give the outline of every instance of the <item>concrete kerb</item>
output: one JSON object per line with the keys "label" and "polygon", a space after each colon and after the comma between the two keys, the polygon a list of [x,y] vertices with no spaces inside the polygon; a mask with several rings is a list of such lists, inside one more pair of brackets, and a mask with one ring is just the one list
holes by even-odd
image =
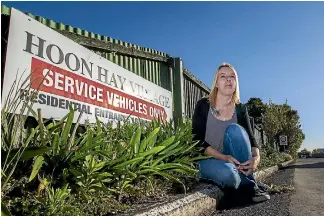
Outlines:
{"label": "concrete kerb", "polygon": [[296,159],[291,160],[286,162],[284,162],[278,165],[279,169],[285,168],[286,167],[290,165],[295,162],[296,162]]}
{"label": "concrete kerb", "polygon": [[284,162],[274,166],[267,168],[264,169],[256,172],[255,174],[255,178],[259,181],[263,180],[268,177],[272,175],[274,173],[280,169],[284,168],[295,162],[295,159],[292,159],[292,160]]}
{"label": "concrete kerb", "polygon": [[[223,195],[223,193],[217,186],[209,184],[203,184],[201,189],[194,193],[179,199],[157,207],[151,209],[143,213],[135,214],[135,216],[155,216],[159,215],[178,216],[185,216],[189,215],[194,216],[198,216],[206,212],[210,211],[215,210],[220,199]],[[267,168],[256,172],[255,176],[258,181],[262,180],[270,176],[277,171],[282,168],[286,167],[295,162],[295,160],[292,160],[285,162],[272,167]]]}

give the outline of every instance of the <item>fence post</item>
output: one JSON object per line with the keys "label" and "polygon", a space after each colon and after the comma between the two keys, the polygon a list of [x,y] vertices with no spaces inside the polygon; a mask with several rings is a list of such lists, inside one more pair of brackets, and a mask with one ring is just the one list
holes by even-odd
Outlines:
{"label": "fence post", "polygon": [[177,126],[179,121],[182,120],[184,106],[183,87],[183,68],[182,59],[180,58],[174,58],[173,71],[173,114],[175,126]]}

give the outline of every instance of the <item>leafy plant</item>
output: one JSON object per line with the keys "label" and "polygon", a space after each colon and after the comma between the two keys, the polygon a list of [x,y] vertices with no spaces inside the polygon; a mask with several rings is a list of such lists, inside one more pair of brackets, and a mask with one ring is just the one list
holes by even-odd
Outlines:
{"label": "leafy plant", "polygon": [[109,183],[113,181],[112,176],[110,173],[102,171],[102,169],[105,165],[107,163],[103,161],[101,162],[99,161],[97,156],[91,155],[86,156],[86,157],[82,167],[79,167],[71,168],[70,171],[74,176],[75,178],[76,184],[80,186],[81,190],[81,191],[86,198],[89,199],[88,195],[86,194],[95,192],[97,190],[110,190],[104,186],[104,183]]}
{"label": "leafy plant", "polygon": [[52,215],[56,213],[62,209],[63,210],[65,210],[66,206],[64,206],[64,201],[69,197],[71,189],[68,189],[68,184],[66,184],[61,190],[61,188],[54,190],[54,188],[48,189],[50,188],[46,188],[48,196],[49,211],[49,215]]}
{"label": "leafy plant", "polygon": [[70,195],[71,189],[68,189],[68,184],[66,184],[61,188],[54,189],[54,188],[47,185],[45,187],[46,195],[42,197],[41,196],[33,197],[31,198],[38,204],[40,204],[39,208],[38,208],[40,212],[38,212],[44,215],[62,215],[62,213],[67,213],[71,211],[74,212],[78,210],[76,208],[71,205],[66,203],[67,199],[69,199]]}
{"label": "leafy plant", "polygon": [[269,193],[272,194],[281,193],[285,193],[294,191],[295,189],[293,185],[275,185],[271,184],[270,187]]}
{"label": "leafy plant", "polygon": [[[93,127],[88,127],[84,134],[76,134],[77,129],[82,113],[79,116],[75,125],[73,127],[73,122],[75,111],[70,107],[69,113],[63,118],[57,122],[53,120],[49,125],[45,125],[40,117],[40,111],[37,116],[34,112],[35,117],[39,119],[38,123],[41,125],[42,131],[38,131],[37,137],[38,139],[34,142],[42,142],[42,145],[48,146],[51,150],[41,156],[35,162],[33,166],[33,172],[31,173],[30,180],[32,180],[41,169],[47,175],[52,175],[52,184],[60,183],[62,179],[65,183],[70,176],[69,169],[73,167],[81,167],[86,157],[90,155],[98,155],[108,156],[105,152],[100,150],[98,147],[103,144],[104,134],[100,131],[94,131]],[[75,169],[74,175],[77,169]]]}
{"label": "leafy plant", "polygon": [[[1,172],[1,186],[3,189],[1,192],[1,199],[3,200],[9,191],[8,190],[11,179],[19,163],[30,159],[49,150],[48,148],[37,148],[30,146],[31,142],[35,137],[38,127],[30,131],[25,131],[24,125],[31,110],[28,109],[34,102],[33,98],[38,94],[38,89],[31,89],[29,84],[34,82],[34,80],[30,80],[30,75],[24,81],[21,75],[20,79],[16,78],[6,98],[1,110],[1,165],[2,163]],[[2,214],[7,215],[11,215],[4,200],[2,203]]]}
{"label": "leafy plant", "polygon": [[[176,177],[175,173],[189,175],[187,176],[194,175],[198,172],[195,168],[194,162],[205,157],[201,157],[197,148],[196,147],[197,142],[193,142],[191,139],[191,127],[184,124],[178,128],[174,133],[169,123],[162,123],[158,121],[152,121],[151,123],[142,129],[139,125],[129,140],[122,141],[126,150],[118,151],[112,151],[116,154],[105,166],[109,173],[112,173],[118,179],[113,186],[120,195],[125,191],[134,191],[134,183],[140,180],[145,180],[149,181],[150,176],[159,176],[171,181],[174,181],[183,184],[180,179]],[[130,125],[124,125],[127,127]]]}

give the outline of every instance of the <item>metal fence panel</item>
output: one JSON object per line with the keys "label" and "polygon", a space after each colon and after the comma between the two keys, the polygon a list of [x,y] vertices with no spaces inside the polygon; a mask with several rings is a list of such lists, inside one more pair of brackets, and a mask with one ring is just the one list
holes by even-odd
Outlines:
{"label": "metal fence panel", "polygon": [[191,118],[192,117],[194,112],[195,106],[198,100],[205,96],[209,94],[209,89],[203,87],[196,82],[192,76],[185,71],[184,70],[183,78],[184,86],[183,84],[184,90],[184,98],[183,98],[185,102],[184,112],[184,116]]}
{"label": "metal fence panel", "polygon": [[[165,61],[160,61],[149,59],[143,59],[142,57],[130,56],[119,53],[108,52],[103,50],[94,49],[86,47],[105,58],[126,69],[133,72],[138,75],[168,90],[171,90],[171,84],[170,79],[171,79],[167,62]],[[30,13],[24,13],[45,25],[59,32],[73,40],[81,41],[86,39],[92,41],[88,39],[99,40],[105,42],[109,42],[120,45],[127,48],[137,50],[143,51],[149,54],[156,56],[160,56],[166,58],[168,55],[165,53],[148,48],[143,47],[133,44],[114,39],[110,37],[104,36],[91,32],[60,23],[44,18],[40,16],[36,16]],[[10,15],[10,8],[2,4],[1,9],[2,15]]]}

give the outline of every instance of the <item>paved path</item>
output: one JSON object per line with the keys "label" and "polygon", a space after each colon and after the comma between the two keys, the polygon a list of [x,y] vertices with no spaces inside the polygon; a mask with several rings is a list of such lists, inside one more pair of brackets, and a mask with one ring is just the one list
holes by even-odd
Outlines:
{"label": "paved path", "polygon": [[318,216],[324,216],[324,158],[320,158],[318,159],[303,159],[299,160],[293,165],[285,169],[280,171],[275,175],[267,180],[266,183],[270,185],[271,184],[282,186],[287,186],[294,185],[295,191],[291,193],[271,194],[271,200],[266,202],[257,204],[239,206],[225,210],[219,210],[210,215],[237,216],[248,216],[252,215],[267,216]]}
{"label": "paved path", "polygon": [[291,195],[290,212],[292,216],[315,216],[324,215],[324,158],[320,158],[316,159],[303,159],[298,161],[293,167],[295,170],[294,185],[296,189],[295,193]]}

